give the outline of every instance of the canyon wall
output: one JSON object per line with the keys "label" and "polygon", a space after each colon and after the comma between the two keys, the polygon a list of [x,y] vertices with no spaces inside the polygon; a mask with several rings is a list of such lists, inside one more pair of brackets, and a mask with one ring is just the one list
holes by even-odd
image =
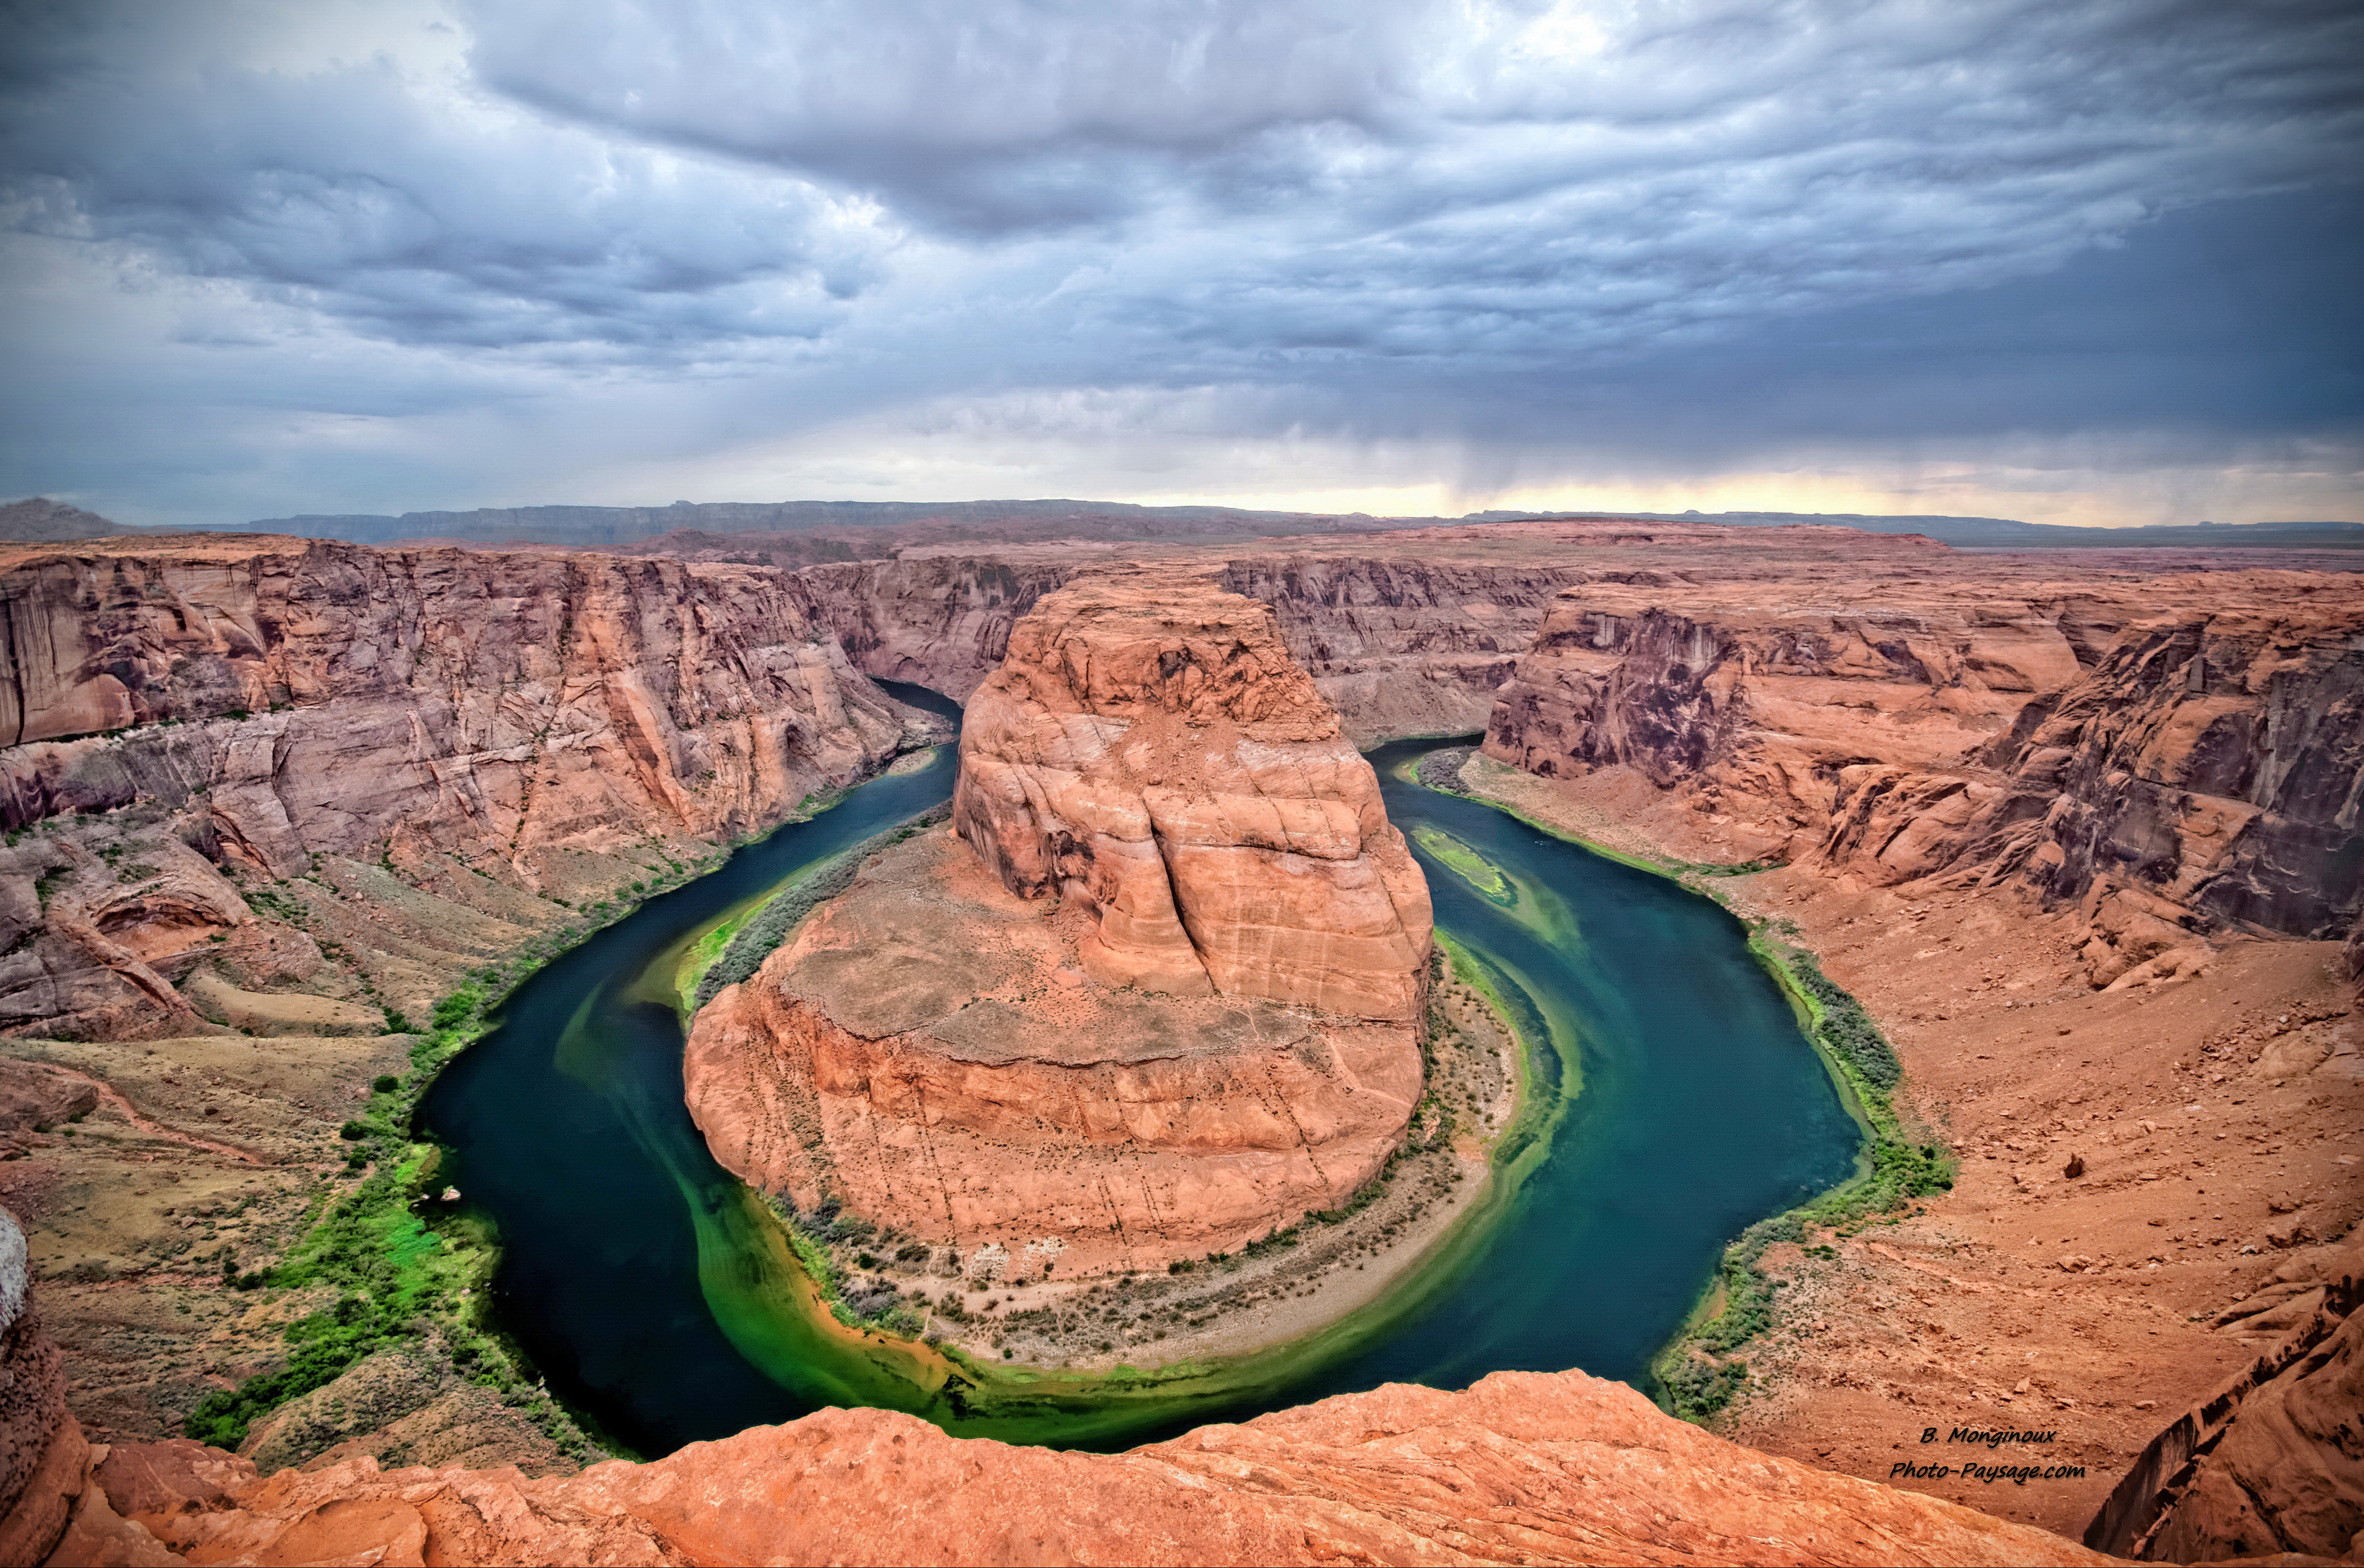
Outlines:
{"label": "canyon wall", "polygon": [[1678,795],[1728,833],[1737,854],[1810,862],[1875,884],[1987,884],[2007,878],[2082,915],[2092,931],[2086,960],[2096,982],[2113,983],[2212,933],[2254,930],[2310,937],[2342,936],[2356,919],[2364,876],[2358,789],[2364,786],[2364,617],[2348,577],[2249,572],[2131,583],[1970,581],[1965,573],[1842,583],[1778,571],[1754,581],[1660,574],[1567,589],[1498,699],[1488,728],[1487,754],[1547,777],[1622,769]]}
{"label": "canyon wall", "polygon": [[[1497,689],[1536,635],[1555,590],[1582,578],[1583,569],[1566,562],[1423,561],[1415,556],[1294,551],[1228,556],[1207,551],[1173,558],[1176,571],[1211,576],[1222,588],[1271,605],[1288,652],[1338,712],[1347,736],[1362,746],[1403,735],[1467,733],[1484,728]],[[1011,628],[1039,598],[1090,567],[1091,557],[1031,549],[968,556],[931,553],[801,570],[796,575],[811,619],[836,633],[853,662],[871,675],[921,684],[965,700],[1004,659]]]}
{"label": "canyon wall", "polygon": [[1080,951],[1085,970],[1101,982],[1187,995],[1221,991],[1377,1018],[1416,1019],[1427,965],[1431,918],[1425,882],[1381,805],[1376,775],[1345,737],[1337,715],[1288,653],[1269,606],[1189,578],[1143,571],[1084,577],[1040,601],[1013,631],[1004,665],[969,698],[953,822],[1011,890],[1031,899],[1060,892],[1082,899],[1097,918]]}
{"label": "canyon wall", "polygon": [[[585,899],[615,892],[702,846],[777,823],[808,793],[853,779],[904,743],[911,717],[854,672],[775,573],[564,553],[401,550],[269,538],[14,548],[0,558],[0,823],[12,831],[0,864],[0,1029],[84,1035],[201,1031],[185,983],[202,967],[230,993],[308,988],[352,1009],[295,1021],[373,1032],[372,990],[421,1008],[450,985],[452,967],[499,953]],[[353,908],[386,910],[393,929],[347,917]],[[380,955],[326,962],[323,951]]]}

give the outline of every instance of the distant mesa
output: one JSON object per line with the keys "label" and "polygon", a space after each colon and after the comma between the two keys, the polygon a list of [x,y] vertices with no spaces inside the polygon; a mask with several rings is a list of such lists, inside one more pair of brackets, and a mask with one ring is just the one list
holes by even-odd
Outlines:
{"label": "distant mesa", "polygon": [[127,528],[101,516],[44,496],[37,496],[0,505],[0,539],[32,542],[65,541],[150,531]]}

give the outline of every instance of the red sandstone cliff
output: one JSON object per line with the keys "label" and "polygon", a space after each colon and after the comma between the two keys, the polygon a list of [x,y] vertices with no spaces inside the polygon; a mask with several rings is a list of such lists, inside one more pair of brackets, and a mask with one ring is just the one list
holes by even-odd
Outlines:
{"label": "red sandstone cliff", "polygon": [[[853,671],[775,573],[578,554],[367,547],[261,537],[0,550],[0,825],[43,829],[0,853],[0,1027],[105,1035],[203,1028],[174,986],[218,937],[241,984],[264,989],[321,971],[315,938],[258,916],[233,881],[311,879],[343,901],[397,902],[406,883],[455,901],[462,950],[488,951],[464,928],[488,921],[517,937],[560,913],[538,897],[605,894],[645,869],[648,844],[720,840],[778,822],[810,791],[855,777],[902,742],[908,717]],[[416,1007],[449,985],[368,930],[335,931],[345,946],[387,951],[386,990]]]}
{"label": "red sandstone cliff", "polygon": [[1096,917],[1080,958],[1096,979],[1181,995],[1221,993],[1303,1003],[1357,1017],[1415,1018],[1429,948],[1431,917],[1425,883],[1380,803],[1376,775],[1344,736],[1336,713],[1287,654],[1269,607],[1192,579],[1143,572],[1083,579],[1043,599],[1015,628],[1004,666],[969,699],[954,823],[1012,890],[1031,898],[1060,892],[1085,901]]}
{"label": "red sandstone cliff", "polygon": [[1879,884],[2024,881],[2052,903],[2075,903],[2095,930],[2087,961],[2100,984],[2213,931],[2257,929],[2308,936],[2341,935],[2355,917],[2364,880],[2357,793],[2364,774],[2364,621],[2348,580],[2325,574],[2245,573],[2145,584],[1983,583],[1917,573],[1852,582],[1795,573],[1702,581],[1666,574],[1567,589],[1500,695],[1488,729],[1487,754],[1548,777],[1622,767],[1689,798],[1756,853],[1812,862]]}

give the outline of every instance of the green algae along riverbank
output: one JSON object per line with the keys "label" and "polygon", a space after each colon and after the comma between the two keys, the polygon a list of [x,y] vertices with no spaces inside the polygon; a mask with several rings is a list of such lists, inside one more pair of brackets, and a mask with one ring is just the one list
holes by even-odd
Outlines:
{"label": "green algae along riverbank", "polygon": [[[471,1214],[500,1236],[494,1312],[561,1397],[614,1443],[644,1455],[837,1403],[909,1409],[963,1435],[1113,1447],[1393,1379],[1457,1386],[1497,1368],[1585,1369],[1652,1386],[1651,1359],[1680,1330],[1734,1237],[1848,1178],[1861,1138],[1799,1016],[1733,916],[1657,874],[1598,856],[1479,803],[1430,791],[1402,774],[1433,742],[1407,742],[1375,753],[1390,812],[1422,856],[1456,973],[1517,1026],[1526,1092],[1495,1147],[1480,1195],[1382,1298],[1310,1334],[1252,1353],[1162,1366],[1121,1364],[1039,1372],[865,1327],[831,1291],[813,1229],[842,1217],[781,1218],[713,1164],[681,1104],[680,1050],[685,959],[732,921],[746,922],[782,884],[942,801],[952,784],[949,749],[927,768],[873,782],[559,957],[509,995],[484,1039],[443,1073],[422,1107]],[[1100,1320],[1154,1321],[1153,1281],[1090,1301]],[[1477,1126],[1481,1096],[1465,1084],[1450,1107]]]}

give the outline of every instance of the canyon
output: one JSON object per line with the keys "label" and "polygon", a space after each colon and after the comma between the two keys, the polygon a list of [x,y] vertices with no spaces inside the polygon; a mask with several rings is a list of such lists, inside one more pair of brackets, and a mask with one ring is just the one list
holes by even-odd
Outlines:
{"label": "canyon", "polygon": [[[612,1539],[617,1552],[859,1554],[838,1539],[712,1535],[646,1498],[739,1484],[754,1467],[863,1485],[859,1456],[904,1453],[944,1479],[880,1550],[978,1561],[1041,1555],[1017,1538],[926,1534],[983,1475],[1046,1520],[1062,1486],[1215,1487],[1207,1516],[1166,1538],[1103,1513],[1107,1555],[1311,1560],[1329,1537],[1257,1534],[1285,1496],[1374,1560],[2085,1561],[2072,1537],[2185,1407],[2347,1297],[2338,1259],[2364,1203],[2353,1138],[2363,1079],[2344,944],[2358,929],[2364,615],[2355,577],[2168,551],[1974,554],[1834,528],[1524,521],[1242,545],[912,549],[796,570],[552,550],[376,549],[262,536],[80,541],[0,548],[0,857],[8,1138],[0,1196],[25,1218],[64,1399],[110,1451],[78,1519],[106,1527],[97,1498],[196,1561],[317,1554],[336,1519],[485,1560]],[[1381,1157],[1420,1085],[1411,1037],[1426,925],[1346,760],[1386,735],[1484,732],[1473,791],[1596,841],[1678,865],[1756,865],[1717,884],[1734,908],[1788,923],[1888,1029],[1908,1095],[1963,1172],[1954,1190],[1881,1228],[1767,1255],[1785,1304],[1726,1425],[1751,1451],[1655,1416],[1638,1397],[1568,1374],[1504,1374],[1460,1396],[1388,1388],[1107,1459],[955,1442],[861,1410],[578,1476],[514,1411],[472,1468],[259,1470],[164,1440],[218,1366],[269,1365],[284,1321],[213,1277],[268,1262],[327,1187],[339,1126],[440,999],[507,972],[900,753],[942,735],[863,677],[910,680],[976,701],[959,837],[908,840],[700,1019],[692,1096],[719,1155],[800,1202],[907,1204],[920,1225],[977,1242],[1065,1237],[1064,1267],[1160,1267],[1318,1204]],[[2335,1453],[2353,1321],[2290,1364],[2319,1392],[2192,1423],[2207,1444],[2145,1551],[2346,1550],[2358,1486]],[[949,1186],[981,1207],[923,1221],[904,1106],[1062,1073],[1127,1086]],[[2080,1485],[1999,1488],[1900,1479],[1898,1449],[1929,1423],[2034,1415],[2074,1430]],[[1139,1148],[1169,1163],[1090,1240],[1046,1173],[1113,1166],[1115,1106],[1246,1103],[1232,1084],[1254,1068],[1323,1134],[1293,1141],[1232,1114],[1141,1126]],[[1061,652],[1153,573],[1157,608],[1204,630],[1077,662]],[[2236,1518],[2232,1474],[2265,1466],[2328,1477],[2303,1506]],[[1074,1025],[1075,1063],[1016,1060],[1001,1009],[1037,1006]],[[1293,855],[1321,890],[1246,919],[1237,890]],[[1575,1465],[1643,1464],[1680,1505],[1582,1493]],[[198,1474],[211,1489],[140,1507],[116,1473]],[[905,975],[873,1002],[842,954],[898,954]],[[953,903],[990,940],[931,950],[926,923]],[[1172,823],[1163,906],[1140,846]],[[1308,911],[1353,907],[1306,965]],[[1419,1502],[1479,1485],[1487,1515]],[[835,1151],[881,1133],[868,1174]],[[502,1451],[546,1478],[487,1479]],[[827,1082],[802,1103],[748,1084]]]}

